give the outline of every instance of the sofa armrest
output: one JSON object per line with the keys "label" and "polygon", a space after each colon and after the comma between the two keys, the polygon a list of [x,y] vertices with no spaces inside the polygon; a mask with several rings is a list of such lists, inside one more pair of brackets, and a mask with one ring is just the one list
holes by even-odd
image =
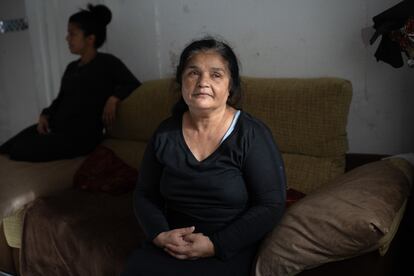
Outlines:
{"label": "sofa armrest", "polygon": [[9,160],[8,156],[0,154],[0,219],[11,215],[39,196],[50,195],[61,191],[72,186],[73,176],[75,172],[84,160],[84,157],[47,162],[43,162],[35,163]]}

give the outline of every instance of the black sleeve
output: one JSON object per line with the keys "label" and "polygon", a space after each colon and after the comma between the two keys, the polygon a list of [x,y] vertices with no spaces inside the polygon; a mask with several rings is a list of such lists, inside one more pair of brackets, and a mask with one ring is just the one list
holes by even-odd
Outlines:
{"label": "black sleeve", "polygon": [[271,132],[264,125],[262,129],[256,129],[249,134],[249,145],[243,169],[243,174],[249,193],[250,206],[240,217],[231,223],[224,229],[209,236],[215,247],[216,256],[221,259],[227,259],[243,248],[261,240],[279,221],[285,209],[286,193],[286,183],[283,162],[279,151],[273,139]]}
{"label": "black sleeve", "polygon": [[164,209],[164,201],[160,193],[160,180],[163,168],[161,164],[156,159],[153,139],[151,139],[146,149],[139,174],[139,178],[134,193],[134,209],[136,216],[142,227],[148,239],[152,241],[159,233],[170,230],[168,223],[163,211]]}
{"label": "black sleeve", "polygon": [[117,97],[118,99],[122,100],[129,96],[135,89],[141,85],[141,83],[131,72],[122,61],[114,57],[112,69],[113,69],[114,80],[116,84],[115,90],[113,96]]}

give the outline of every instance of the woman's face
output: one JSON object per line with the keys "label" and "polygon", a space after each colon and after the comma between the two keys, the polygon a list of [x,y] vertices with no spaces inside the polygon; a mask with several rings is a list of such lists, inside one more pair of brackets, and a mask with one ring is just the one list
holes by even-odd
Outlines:
{"label": "woman's face", "polygon": [[66,38],[71,53],[74,54],[80,55],[84,54],[89,47],[93,47],[93,41],[92,35],[86,36],[85,36],[83,31],[75,24],[69,22],[68,27],[68,32]]}
{"label": "woman's face", "polygon": [[217,53],[211,50],[212,51],[203,51],[193,54],[188,61],[182,75],[182,95],[190,110],[211,111],[226,107],[225,106],[229,95],[231,77],[227,62]]}

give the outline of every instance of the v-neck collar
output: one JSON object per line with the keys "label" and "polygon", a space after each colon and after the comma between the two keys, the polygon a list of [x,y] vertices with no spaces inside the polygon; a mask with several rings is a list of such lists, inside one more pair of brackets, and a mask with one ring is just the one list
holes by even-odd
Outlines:
{"label": "v-neck collar", "polygon": [[[202,160],[198,160],[193,153],[187,144],[184,137],[183,130],[183,116],[181,116],[178,120],[180,137],[180,141],[186,152],[186,155],[190,157],[192,161],[196,163],[197,164],[203,164],[207,163],[217,155],[220,153],[222,148],[227,142],[234,134],[237,130],[239,125],[240,117],[241,117],[243,112],[240,109],[240,114],[236,123],[235,123],[233,131],[228,135],[226,139],[224,139],[214,151],[204,159]],[[234,116],[236,116],[236,112]]]}

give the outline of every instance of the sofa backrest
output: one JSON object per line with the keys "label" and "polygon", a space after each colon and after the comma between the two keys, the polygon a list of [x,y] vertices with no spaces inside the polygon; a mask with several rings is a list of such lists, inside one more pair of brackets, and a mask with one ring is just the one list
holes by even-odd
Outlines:
{"label": "sofa backrest", "polygon": [[274,79],[244,78],[245,90],[243,107],[246,111],[263,120],[270,128],[283,155],[289,187],[294,188],[306,193],[311,191],[318,187],[327,183],[335,177],[343,173],[345,169],[345,154],[348,149],[346,127],[352,93],[351,83],[347,80],[336,78],[286,78]]}
{"label": "sofa backrest", "polygon": [[[346,125],[352,93],[351,83],[347,80],[336,78],[268,78],[270,79],[243,77],[243,94],[242,109],[265,122],[269,126],[282,153],[285,164],[288,182],[288,186],[307,193],[328,182],[335,177],[343,173],[345,168],[345,154],[347,150],[347,140]],[[120,104],[117,120],[112,129],[108,131],[108,139],[104,142],[112,148],[129,163],[139,165],[145,145],[160,122],[170,114],[171,108],[180,95],[172,79],[161,79],[145,82],[130,96]]]}

